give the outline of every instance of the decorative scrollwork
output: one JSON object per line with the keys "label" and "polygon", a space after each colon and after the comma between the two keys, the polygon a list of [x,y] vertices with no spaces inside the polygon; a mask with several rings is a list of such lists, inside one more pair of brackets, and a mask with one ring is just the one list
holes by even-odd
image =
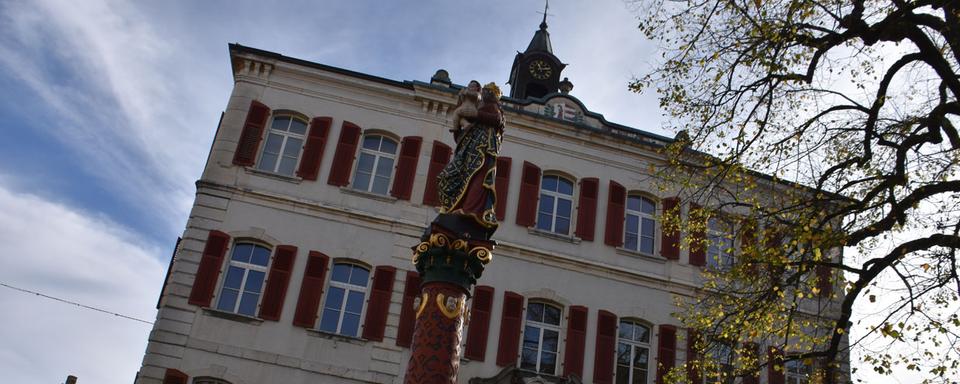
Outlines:
{"label": "decorative scrollwork", "polygon": [[426,305],[428,301],[428,297],[429,297],[428,293],[423,293],[421,299],[419,303],[419,307],[416,312],[416,318],[419,318],[422,313],[426,307]]}
{"label": "decorative scrollwork", "polygon": [[464,301],[453,297],[447,297],[442,293],[437,295],[436,302],[438,308],[444,316],[450,319],[453,319],[459,316],[463,311]]}
{"label": "decorative scrollwork", "polygon": [[489,249],[482,247],[475,247],[470,250],[469,254],[471,257],[475,257],[484,264],[488,263],[492,260],[493,254]]}
{"label": "decorative scrollwork", "polygon": [[453,241],[452,246],[455,250],[467,251],[468,247],[468,245],[467,241],[460,239]]}

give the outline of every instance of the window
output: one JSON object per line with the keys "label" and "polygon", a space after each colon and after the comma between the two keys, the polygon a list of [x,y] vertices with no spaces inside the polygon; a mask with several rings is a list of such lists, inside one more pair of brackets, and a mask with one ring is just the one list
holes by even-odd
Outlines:
{"label": "window", "polygon": [[649,346],[650,331],[649,327],[634,321],[624,320],[619,323],[618,334],[616,384],[647,384],[649,357]]}
{"label": "window", "polygon": [[656,203],[652,200],[648,198],[640,196],[628,196],[625,213],[624,246],[627,249],[640,252],[646,254],[653,254],[655,247],[655,240],[656,222],[655,218],[656,210]]}
{"label": "window", "polygon": [[267,133],[266,142],[263,148],[258,169],[283,175],[292,176],[297,165],[304,143],[307,126],[307,122],[301,118],[289,115],[278,115],[273,118],[271,126]]}
{"label": "window", "polygon": [[710,218],[708,222],[707,237],[707,245],[706,254],[708,266],[713,268],[724,269],[732,266],[734,259],[734,248],[733,239],[730,233],[728,224],[717,218]]}
{"label": "window", "polygon": [[387,137],[378,135],[368,135],[364,137],[355,174],[353,185],[354,189],[385,195],[389,193],[389,187],[397,150],[397,142]]}
{"label": "window", "polygon": [[785,384],[806,384],[810,383],[811,367],[801,361],[795,360],[784,362],[785,380]]}
{"label": "window", "polygon": [[558,176],[548,175],[542,177],[541,189],[539,200],[539,211],[536,226],[539,229],[563,235],[568,235],[570,225],[572,208],[573,190],[573,182]]}
{"label": "window", "polygon": [[523,334],[523,341],[520,368],[533,371],[554,375],[556,371],[559,347],[560,322],[562,311],[559,307],[544,303],[530,302],[527,307],[526,323]]}
{"label": "window", "polygon": [[357,337],[369,278],[369,269],[358,265],[343,263],[336,263],[333,267],[330,284],[322,311],[320,326],[321,331],[353,337]]}
{"label": "window", "polygon": [[735,380],[733,373],[733,351],[730,345],[715,342],[712,346],[708,355],[712,363],[706,367],[708,370],[704,375],[704,384],[733,384]]}
{"label": "window", "polygon": [[254,317],[263,287],[271,252],[268,248],[250,243],[237,243],[234,247],[229,261],[227,270],[217,304],[216,309]]}

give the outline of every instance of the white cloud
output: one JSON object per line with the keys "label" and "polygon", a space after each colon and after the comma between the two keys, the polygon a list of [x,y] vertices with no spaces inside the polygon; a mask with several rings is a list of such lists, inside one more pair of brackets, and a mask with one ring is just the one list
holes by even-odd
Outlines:
{"label": "white cloud", "polygon": [[[107,220],[29,195],[12,193],[0,183],[0,265],[0,282],[150,321],[155,317],[155,305],[167,266],[158,260],[160,250],[144,248],[142,239]],[[0,369],[7,383],[58,383],[70,374],[77,375],[81,383],[130,383],[139,368],[151,326],[146,324],[0,287],[0,301],[5,308],[0,314]]]}

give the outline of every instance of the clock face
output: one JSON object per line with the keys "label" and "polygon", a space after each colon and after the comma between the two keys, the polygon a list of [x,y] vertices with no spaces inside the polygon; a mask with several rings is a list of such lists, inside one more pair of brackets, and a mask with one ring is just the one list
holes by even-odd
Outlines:
{"label": "clock face", "polygon": [[530,63],[529,70],[530,74],[535,78],[540,80],[544,80],[548,78],[552,75],[552,68],[549,64],[542,60],[535,60]]}

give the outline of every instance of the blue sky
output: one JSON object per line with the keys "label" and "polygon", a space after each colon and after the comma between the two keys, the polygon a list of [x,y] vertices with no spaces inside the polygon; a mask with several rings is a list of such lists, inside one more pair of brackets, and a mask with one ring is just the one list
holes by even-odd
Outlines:
{"label": "blue sky", "polygon": [[[398,80],[428,80],[439,67],[448,70],[457,84],[473,79],[505,83],[516,50],[524,50],[540,22],[543,0],[434,1],[201,1],[126,2],[117,0],[8,0],[0,2],[0,171],[0,282],[153,321],[157,297],[175,240],[183,230],[212,137],[232,87],[227,45],[233,42],[298,58]],[[79,376],[81,383],[130,383],[139,366],[151,326],[0,288],[0,355],[0,369],[8,383],[60,383],[69,373]],[[569,66],[563,72],[576,85],[571,94],[611,121],[665,135],[656,96],[628,93],[627,82],[643,73],[660,56],[655,47],[640,36],[634,11],[621,0],[554,0],[548,21],[555,54]]]}

